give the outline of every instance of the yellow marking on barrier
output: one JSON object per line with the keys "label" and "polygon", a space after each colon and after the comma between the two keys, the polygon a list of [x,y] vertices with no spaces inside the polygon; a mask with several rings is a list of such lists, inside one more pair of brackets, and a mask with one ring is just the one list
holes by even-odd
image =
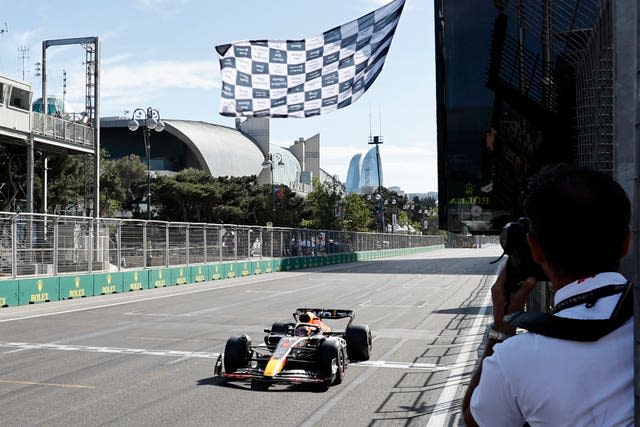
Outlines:
{"label": "yellow marking on barrier", "polygon": [[92,386],[73,384],[59,384],[51,383],[35,382],[29,381],[7,380],[0,380],[0,383],[15,384],[31,385],[50,386],[55,387],[72,388],[93,389],[97,387]]}

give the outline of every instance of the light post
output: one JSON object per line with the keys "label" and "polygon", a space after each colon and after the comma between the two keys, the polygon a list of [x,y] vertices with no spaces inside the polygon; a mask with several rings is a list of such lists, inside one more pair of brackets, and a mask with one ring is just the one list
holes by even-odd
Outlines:
{"label": "light post", "polygon": [[[284,166],[285,164],[282,160],[281,154],[277,153],[269,153],[265,155],[265,159],[261,164],[263,168],[270,168],[271,185],[272,199],[273,221],[273,225],[275,226],[276,214],[276,194],[274,190],[274,166]],[[274,165],[274,161],[276,162]]]}
{"label": "light post", "polygon": [[151,202],[151,173],[150,150],[150,138],[151,130],[155,130],[156,132],[160,132],[165,129],[165,124],[160,119],[160,113],[155,109],[148,107],[147,109],[137,108],[133,111],[132,118],[127,125],[130,131],[134,132],[140,127],[140,121],[143,121],[143,137],[147,162],[147,219],[150,220],[151,216],[150,206]]}
{"label": "light post", "polygon": [[372,144],[376,146],[376,163],[377,167],[378,189],[378,194],[375,199],[380,201],[380,210],[382,218],[382,232],[385,232],[384,207],[380,194],[382,191],[381,161],[380,159],[379,144],[383,143],[382,136],[369,136],[369,144],[372,145]]}

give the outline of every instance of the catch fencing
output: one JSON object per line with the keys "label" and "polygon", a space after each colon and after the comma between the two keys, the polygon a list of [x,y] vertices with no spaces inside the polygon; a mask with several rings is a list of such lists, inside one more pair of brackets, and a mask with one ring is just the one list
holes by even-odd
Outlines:
{"label": "catch fencing", "polygon": [[0,278],[14,278],[34,276],[56,276],[60,274],[112,272],[143,268],[183,266],[221,262],[304,256],[314,256],[386,249],[416,248],[445,244],[442,236],[371,233],[250,226],[227,224],[188,223],[105,218],[94,218],[41,214],[0,212]]}

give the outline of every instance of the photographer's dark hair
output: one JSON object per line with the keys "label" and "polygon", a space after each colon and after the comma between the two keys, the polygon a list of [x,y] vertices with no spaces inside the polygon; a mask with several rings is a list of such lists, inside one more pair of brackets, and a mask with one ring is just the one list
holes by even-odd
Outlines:
{"label": "photographer's dark hair", "polygon": [[527,191],[523,197],[522,204],[530,226],[530,230],[536,237],[549,263],[556,269],[568,274],[585,277],[604,271],[617,271],[630,220],[630,202],[622,187],[606,174],[594,170],[562,164],[546,166],[537,174],[530,179]]}

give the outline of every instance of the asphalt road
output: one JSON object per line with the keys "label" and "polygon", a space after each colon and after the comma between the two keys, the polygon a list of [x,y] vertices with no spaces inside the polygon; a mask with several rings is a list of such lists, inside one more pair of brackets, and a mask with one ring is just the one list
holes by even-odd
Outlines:
{"label": "asphalt road", "polygon": [[[474,367],[484,328],[490,313],[489,289],[497,267],[488,263],[502,253],[498,245],[480,249],[446,249],[416,255],[151,290],[0,309],[0,423],[4,426],[280,426],[461,426],[460,405],[465,386]],[[229,336],[247,332],[255,341],[262,341],[264,329],[277,320],[289,320],[295,308],[305,306],[354,309],[356,313],[355,323],[368,323],[375,337],[370,361],[349,365],[343,383],[325,390],[305,385],[277,385],[266,391],[252,391],[247,383],[227,383],[213,376],[213,364]]]}

